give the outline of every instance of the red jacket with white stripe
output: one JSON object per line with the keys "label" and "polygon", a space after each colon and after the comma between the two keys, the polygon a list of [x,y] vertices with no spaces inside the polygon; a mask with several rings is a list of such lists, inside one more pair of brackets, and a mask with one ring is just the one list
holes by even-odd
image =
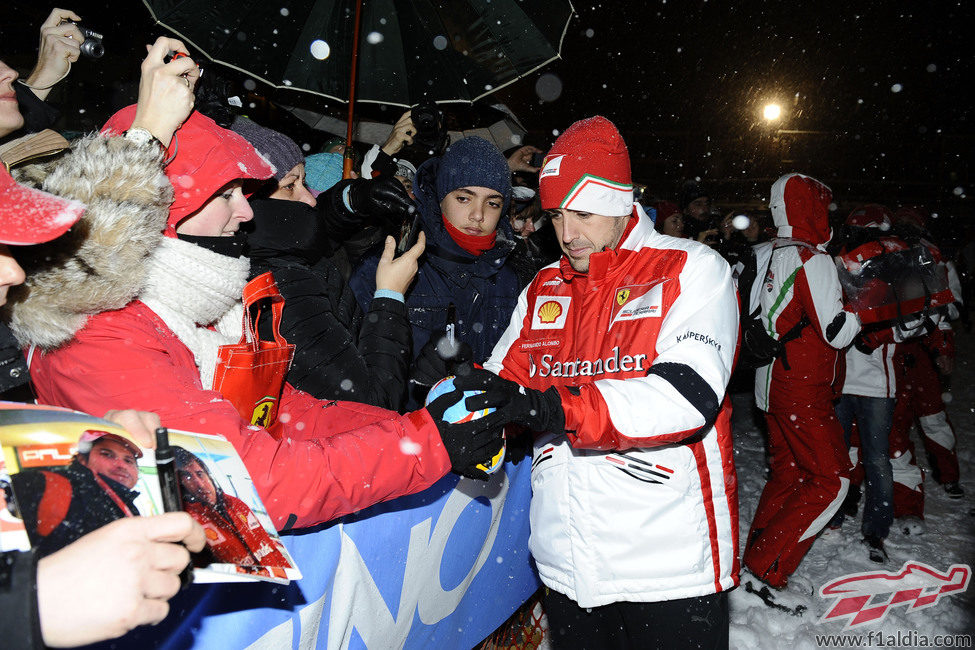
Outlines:
{"label": "red jacket with white stripe", "polygon": [[618,248],[592,254],[588,273],[574,272],[565,259],[542,269],[521,295],[510,324],[485,367],[531,388],[558,387],[565,413],[565,431],[543,434],[536,438],[533,458],[530,548],[544,583],[588,608],[619,601],[662,601],[711,594],[737,585],[737,486],[730,431],[730,406],[724,395],[737,344],[738,305],[729,267],[720,256],[701,244],[656,233],[645,213],[638,206]]}
{"label": "red jacket with white stripe", "polygon": [[770,263],[759,294],[762,320],[771,336],[777,340],[787,333],[805,316],[811,324],[803,328],[800,336],[786,343],[784,356],[756,370],[755,394],[757,406],[766,411],[832,398],[843,378],[838,351],[849,345],[860,331],[860,322],[854,313],[843,309],[842,289],[833,259],[823,250],[831,235],[828,219],[828,206],[831,200],[830,190],[814,179],[798,174],[789,174],[779,179],[772,187],[769,207],[778,230]]}

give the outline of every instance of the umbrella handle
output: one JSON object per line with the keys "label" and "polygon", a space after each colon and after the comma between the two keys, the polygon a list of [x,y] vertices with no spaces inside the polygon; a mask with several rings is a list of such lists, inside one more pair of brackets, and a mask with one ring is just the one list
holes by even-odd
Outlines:
{"label": "umbrella handle", "polygon": [[343,179],[351,178],[353,167],[352,142],[355,90],[357,79],[357,62],[361,20],[362,0],[357,0],[354,22],[354,29],[352,59],[350,75],[350,87],[346,143],[343,156]]}

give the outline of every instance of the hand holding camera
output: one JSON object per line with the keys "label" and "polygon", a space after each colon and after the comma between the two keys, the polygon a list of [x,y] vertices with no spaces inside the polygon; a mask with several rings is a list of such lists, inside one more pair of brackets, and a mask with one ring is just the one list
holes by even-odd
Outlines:
{"label": "hand holding camera", "polygon": [[411,111],[406,111],[399,119],[394,126],[390,135],[382,146],[382,150],[388,155],[393,156],[400,152],[404,147],[413,143],[417,130],[411,118]]}
{"label": "hand holding camera", "polygon": [[[142,128],[148,130],[164,147],[168,147],[175,132],[193,110],[194,100],[193,90],[199,77],[199,69],[180,41],[166,37],[159,37],[153,45],[148,47],[148,53],[141,66],[142,71],[136,115],[131,128]],[[165,62],[166,55],[171,55],[170,62]],[[183,54],[178,56],[170,53]]]}
{"label": "hand holding camera", "polygon": [[444,115],[434,102],[425,101],[419,104],[410,111],[411,120],[416,129],[413,135],[413,147],[425,156],[440,156],[446,148],[449,140],[449,136]]}
{"label": "hand holding camera", "polygon": [[536,147],[529,145],[525,145],[514,151],[507,159],[508,166],[512,173],[517,172],[522,172],[535,173],[539,172],[544,154],[541,150]]}
{"label": "hand holding camera", "polygon": [[397,257],[395,256],[396,242],[392,236],[386,236],[384,248],[377,266],[376,275],[376,288],[388,290],[404,294],[412,283],[418,270],[418,259],[423,254],[425,247],[425,234],[420,232],[414,245]]}
{"label": "hand holding camera", "polygon": [[[66,77],[70,70],[71,64],[76,61],[84,51],[82,46],[89,42],[79,24],[81,18],[72,11],[55,8],[41,26],[38,59],[33,70],[24,81],[40,99],[45,100],[51,88]],[[91,56],[100,56],[105,52],[100,42],[100,34],[98,39],[99,54]]]}

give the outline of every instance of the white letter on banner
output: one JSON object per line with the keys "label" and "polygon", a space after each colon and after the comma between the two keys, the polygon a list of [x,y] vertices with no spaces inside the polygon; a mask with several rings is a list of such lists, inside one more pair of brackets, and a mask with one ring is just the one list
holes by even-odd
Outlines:
{"label": "white letter on banner", "polygon": [[[329,650],[342,650],[348,647],[354,628],[367,647],[403,647],[409,634],[414,612],[418,607],[421,621],[426,624],[434,624],[452,613],[462,599],[473,578],[486,562],[498,534],[504,502],[509,486],[506,472],[500,471],[486,483],[463,478],[447,499],[431,539],[431,518],[412,526],[397,616],[393,618],[353,540],[340,530],[341,553],[333,584],[327,646]],[[447,540],[460,515],[471,501],[478,496],[488,497],[491,507],[491,522],[488,534],[471,570],[460,584],[447,593],[440,583],[440,569]]]}
{"label": "white letter on banner", "polygon": [[[418,595],[419,616],[421,621],[429,625],[436,623],[452,613],[463,598],[474,577],[486,562],[491,552],[500,527],[502,511],[509,485],[506,473],[502,470],[492,476],[489,481],[483,482],[461,477],[457,489],[452,491],[439,517],[426,552],[427,559],[421,567],[409,562],[404,584],[428,582]],[[465,508],[478,496],[487,497],[491,506],[491,521],[489,531],[471,570],[457,586],[448,592],[443,590],[439,577],[446,544],[453,529]]]}
{"label": "white letter on banner", "polygon": [[[368,648],[393,647],[402,647],[409,632],[416,605],[415,599],[410,602],[401,594],[397,617],[393,618],[366,565],[352,539],[345,534],[344,529],[340,530],[341,552],[333,583],[328,632],[328,650],[348,649],[353,629],[357,629],[362,640]],[[418,523],[414,528],[424,528],[429,532],[430,520]],[[407,566],[413,553],[412,544],[407,560]]]}

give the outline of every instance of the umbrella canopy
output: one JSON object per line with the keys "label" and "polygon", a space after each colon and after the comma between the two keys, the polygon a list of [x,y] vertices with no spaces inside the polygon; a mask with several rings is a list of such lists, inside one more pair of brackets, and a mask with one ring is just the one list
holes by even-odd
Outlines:
{"label": "umbrella canopy", "polygon": [[[409,107],[425,100],[471,103],[556,59],[573,10],[570,0],[523,1],[519,0],[363,0],[356,100]],[[275,87],[302,90],[347,103],[350,95],[349,74],[352,64],[355,0],[143,0],[156,20],[212,61],[238,69]]]}

